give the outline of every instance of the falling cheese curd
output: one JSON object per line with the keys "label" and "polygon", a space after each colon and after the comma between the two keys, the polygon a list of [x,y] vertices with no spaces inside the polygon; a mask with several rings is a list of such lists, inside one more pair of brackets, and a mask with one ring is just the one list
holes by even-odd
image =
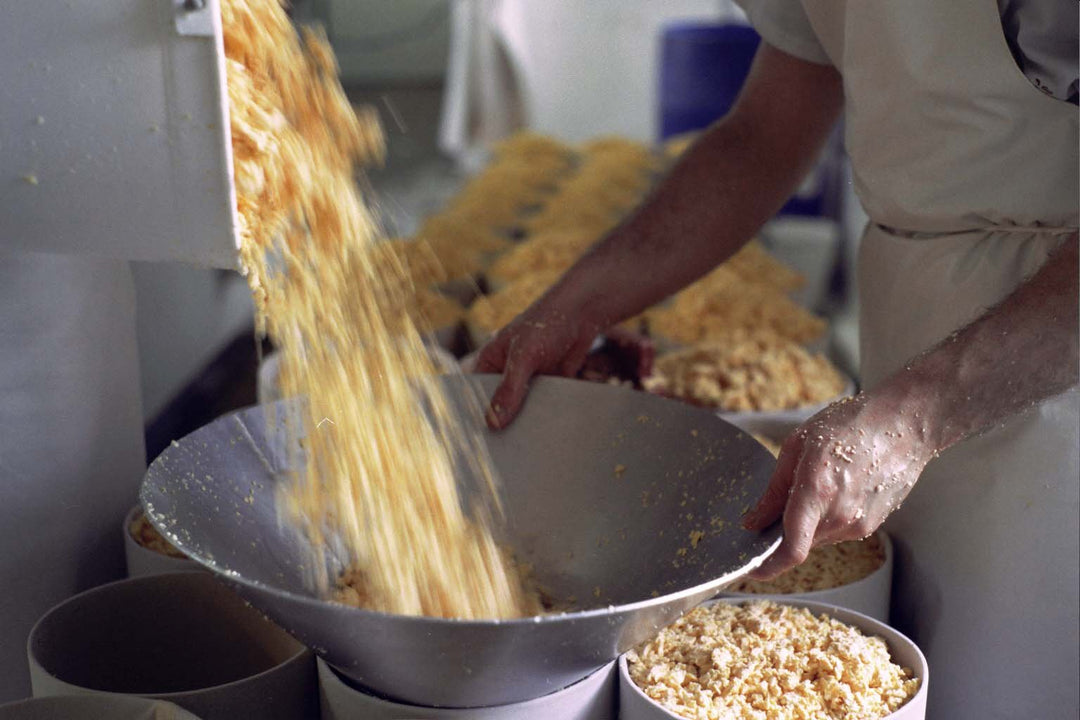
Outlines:
{"label": "falling cheese curd", "polygon": [[[491,530],[497,511],[494,476],[478,430],[461,422],[449,406],[432,355],[424,347],[425,320],[413,311],[415,291],[400,253],[388,252],[354,178],[359,165],[382,158],[383,138],[374,117],[353,110],[338,80],[336,62],[324,37],[312,30],[296,31],[278,0],[225,0],[221,2],[242,264],[256,301],[258,327],[271,338],[281,353],[280,386],[284,396],[304,397],[300,418],[285,429],[303,448],[303,466],[279,496],[280,515],[310,537],[318,555],[309,562],[312,583],[324,596],[389,613],[471,619],[523,617],[540,612],[539,598],[525,587],[506,552],[495,543]],[[480,487],[466,498],[458,490],[455,461],[464,456]],[[351,568],[339,578],[326,572],[330,544],[341,545]]]}

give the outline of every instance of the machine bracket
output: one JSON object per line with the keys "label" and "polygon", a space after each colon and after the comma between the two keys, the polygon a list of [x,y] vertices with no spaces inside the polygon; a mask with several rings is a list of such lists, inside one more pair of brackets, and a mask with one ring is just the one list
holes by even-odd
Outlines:
{"label": "machine bracket", "polygon": [[174,12],[176,29],[178,34],[188,36],[198,36],[213,37],[213,13],[215,9],[214,4],[207,0],[171,0]]}

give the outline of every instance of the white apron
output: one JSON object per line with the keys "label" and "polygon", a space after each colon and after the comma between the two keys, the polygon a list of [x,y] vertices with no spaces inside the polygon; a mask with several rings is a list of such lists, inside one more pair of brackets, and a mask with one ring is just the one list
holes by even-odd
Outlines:
{"label": "white apron", "polygon": [[[1015,65],[1004,39],[994,0],[856,0],[804,0],[808,16],[829,57],[844,76],[847,143],[858,193],[871,219],[859,255],[863,383],[870,388],[915,355],[985,312],[1031,274],[1078,223],[1078,120],[1076,107],[1038,92]],[[898,547],[893,623],[918,642],[930,661],[929,716],[933,720],[1016,718],[1047,719],[1078,717],[1080,548],[1078,476],[1078,394],[1070,391],[980,437],[958,445],[930,464],[905,503],[886,523]]]}

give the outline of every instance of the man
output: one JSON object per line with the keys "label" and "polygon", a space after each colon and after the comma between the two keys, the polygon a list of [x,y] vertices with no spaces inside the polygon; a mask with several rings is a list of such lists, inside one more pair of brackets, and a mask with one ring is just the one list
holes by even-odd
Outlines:
{"label": "man", "polygon": [[[637,213],[598,244],[545,295],[482,350],[476,369],[506,373],[492,403],[489,422],[497,428],[513,420],[534,373],[571,374],[577,370],[597,333],[669,295],[733,254],[778,209],[806,172],[842,107],[857,192],[871,219],[862,242],[859,265],[863,394],[817,414],[786,441],[768,491],[744,521],[753,530],[782,518],[785,540],[755,576],[769,578],[802,561],[814,545],[867,536],[886,519],[899,551],[894,622],[918,642],[930,660],[930,713],[941,718],[1066,717],[1080,709],[1077,686],[1080,613],[1077,351],[1078,119],[1076,105],[1076,2],[1059,5],[1072,17],[1056,24],[1004,1],[999,9],[977,0],[837,3],[833,0],[764,0],[747,8],[764,40],[737,106],[702,137]],[[1031,43],[1041,32],[1064,42]],[[1074,74],[1058,82],[1062,65]]]}

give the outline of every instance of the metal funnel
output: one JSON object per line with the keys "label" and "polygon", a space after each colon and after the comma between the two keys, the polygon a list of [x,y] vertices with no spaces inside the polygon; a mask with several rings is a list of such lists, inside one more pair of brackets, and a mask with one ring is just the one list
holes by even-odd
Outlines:
{"label": "metal funnel", "polygon": [[[502,482],[506,539],[520,560],[531,564],[541,585],[556,598],[575,598],[581,610],[512,621],[464,621],[392,615],[349,607],[319,599],[304,583],[305,541],[277,520],[273,497],[287,458],[282,422],[267,422],[290,411],[290,400],[222,417],[171,446],[150,466],[140,496],[151,522],[180,549],[227,580],[244,597],[359,685],[398,701],[427,706],[472,707],[498,705],[538,697],[574,683],[648,637],[762,561],[780,541],[778,525],[761,534],[741,530],[738,517],[763,492],[775,462],[771,455],[749,436],[707,410],[624,388],[556,378],[537,378],[522,414],[509,429],[486,437]],[[463,408],[472,387],[488,398],[499,380],[494,375],[447,378],[450,393]]]}

